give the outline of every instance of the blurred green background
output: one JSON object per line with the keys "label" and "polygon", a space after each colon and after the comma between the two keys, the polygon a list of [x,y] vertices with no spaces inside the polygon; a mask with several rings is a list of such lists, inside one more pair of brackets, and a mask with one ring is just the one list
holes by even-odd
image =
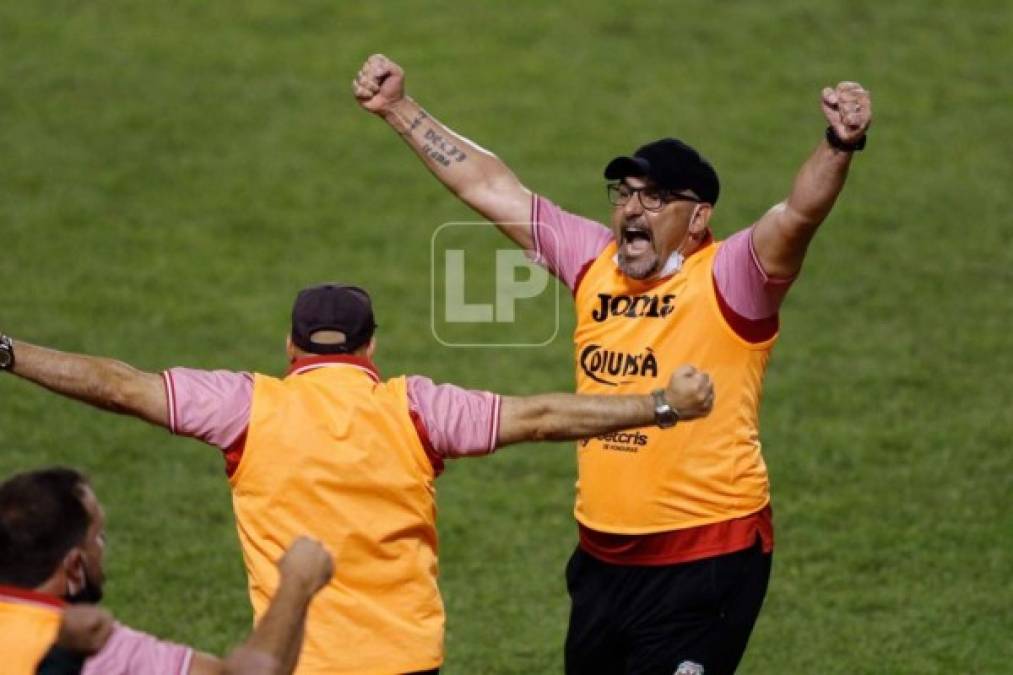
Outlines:
{"label": "blurred green background", "polygon": [[[811,248],[804,273],[787,300],[762,408],[762,436],[773,483],[778,542],[771,588],[741,673],[1012,673],[1013,591],[1011,482],[1013,431],[1013,6],[1006,0],[620,3],[616,2],[163,2],[9,0],[0,12],[0,329],[27,341],[120,358],[152,371],[174,365],[281,372],[289,306],[298,287],[330,278],[358,282],[372,291],[381,327],[378,362],[385,376],[418,371],[436,379],[517,394],[572,389],[572,307],[564,288],[559,337],[539,349],[447,349],[429,333],[429,245],[438,225],[475,218],[444,191],[386,126],[355,106],[348,84],[367,55],[383,51],[407,68],[409,91],[437,117],[499,154],[531,188],[593,219],[608,217],[600,175],[605,160],[662,134],[683,137],[714,161],[724,188],[713,222],[721,237],[742,228],[786,194],[793,174],[823,133],[819,88],[849,78],[872,89],[876,116],[868,148],[855,162],[846,192]],[[60,461],[91,471],[109,513],[108,604],[125,623],[219,653],[242,638],[251,621],[222,462],[214,450],[129,420],[96,413],[9,378],[0,378],[0,474]],[[446,673],[558,673],[568,608],[561,571],[577,537],[572,519],[573,447],[544,444],[512,448],[490,458],[453,463],[439,481],[442,586],[448,608]]]}

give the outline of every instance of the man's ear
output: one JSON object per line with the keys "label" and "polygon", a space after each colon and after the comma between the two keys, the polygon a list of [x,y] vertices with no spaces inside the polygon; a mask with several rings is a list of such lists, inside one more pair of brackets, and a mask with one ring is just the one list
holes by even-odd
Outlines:
{"label": "man's ear", "polygon": [[711,216],[713,212],[713,206],[705,201],[696,205],[690,217],[689,228],[690,235],[695,239],[701,239],[708,228]]}
{"label": "man's ear", "polygon": [[67,590],[67,595],[73,595],[81,591],[86,586],[85,568],[83,552],[80,547],[75,547],[66,554],[61,564],[61,569],[66,580]]}
{"label": "man's ear", "polygon": [[287,334],[285,342],[286,355],[290,364],[296,360],[296,356],[294,348],[294,345],[292,341],[291,334]]}
{"label": "man's ear", "polygon": [[376,336],[372,336],[369,341],[366,348],[366,357],[372,361],[376,348]]}

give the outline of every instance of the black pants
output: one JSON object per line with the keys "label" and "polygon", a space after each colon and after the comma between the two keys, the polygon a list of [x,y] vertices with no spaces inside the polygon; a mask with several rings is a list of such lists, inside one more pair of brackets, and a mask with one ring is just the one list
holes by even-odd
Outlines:
{"label": "black pants", "polygon": [[773,556],[762,552],[759,541],[750,549],[696,561],[665,566],[620,566],[599,561],[578,547],[567,565],[566,578],[571,601],[570,623],[565,646],[565,672],[569,675],[721,675],[735,673],[764,600]]}

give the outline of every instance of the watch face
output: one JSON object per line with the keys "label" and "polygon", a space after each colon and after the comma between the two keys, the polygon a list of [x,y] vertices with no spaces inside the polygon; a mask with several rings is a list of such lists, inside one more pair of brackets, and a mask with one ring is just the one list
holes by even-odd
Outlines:
{"label": "watch face", "polygon": [[670,408],[662,412],[660,411],[656,413],[657,423],[660,428],[668,428],[675,425],[678,420],[678,415]]}
{"label": "watch face", "polygon": [[0,370],[4,370],[8,369],[12,366],[14,358],[12,341],[6,335],[0,335]]}

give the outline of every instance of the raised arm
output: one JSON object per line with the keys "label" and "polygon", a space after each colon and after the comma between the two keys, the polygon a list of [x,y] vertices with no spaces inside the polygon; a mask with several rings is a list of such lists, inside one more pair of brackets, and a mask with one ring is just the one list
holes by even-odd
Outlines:
{"label": "raised arm", "polygon": [[353,91],[361,107],[385,120],[419,156],[431,172],[455,195],[483,216],[497,225],[501,231],[523,248],[533,249],[530,218],[531,193],[499,158],[440,123],[405,93],[404,72],[400,66],[383,55],[377,54],[368,58],[352,83]]}
{"label": "raised arm", "polygon": [[854,150],[842,149],[862,143],[872,120],[871,100],[869,92],[855,82],[842,82],[835,88],[824,88],[822,92],[822,109],[832,131],[839,141],[836,148],[826,139],[822,140],[800,169],[787,199],[771,208],[756,224],[753,230],[753,245],[759,261],[769,276],[784,278],[794,276],[800,269],[808,246],[817,229],[829,213],[844,185]]}
{"label": "raised arm", "polygon": [[317,541],[301,536],[292,545],[278,563],[280,578],[279,586],[266,612],[246,641],[238,647],[224,660],[205,654],[195,654],[187,675],[290,675],[295,669],[302,648],[306,616],[311,599],[331,580],[334,572],[333,560],[325,548]]}
{"label": "raised arm", "polygon": [[[503,397],[497,446],[526,441],[555,440],[574,440],[591,437],[615,431],[655,424],[655,401],[651,395],[604,395],[546,394],[526,397]],[[676,370],[663,394],[666,401],[678,414],[680,421],[687,421],[707,415],[713,407],[714,391],[710,376],[687,365]]]}
{"label": "raised arm", "polygon": [[102,409],[118,413],[131,415],[161,426],[169,427],[167,396],[161,376],[139,370],[125,363],[110,359],[62,352],[37,346],[21,341],[9,340],[13,356],[13,365],[10,369],[13,374],[63,396],[76,399]]}
{"label": "raised arm", "polygon": [[[280,581],[278,589],[267,611],[248,640],[226,659],[225,673],[237,675],[288,675],[295,670],[302,647],[306,617],[310,601],[333,578],[334,566],[332,557],[320,543],[306,537],[299,537],[278,563]],[[265,656],[277,666],[275,670],[258,670],[252,667],[255,663],[266,663]],[[333,648],[341,649],[349,646],[337,644]]]}

